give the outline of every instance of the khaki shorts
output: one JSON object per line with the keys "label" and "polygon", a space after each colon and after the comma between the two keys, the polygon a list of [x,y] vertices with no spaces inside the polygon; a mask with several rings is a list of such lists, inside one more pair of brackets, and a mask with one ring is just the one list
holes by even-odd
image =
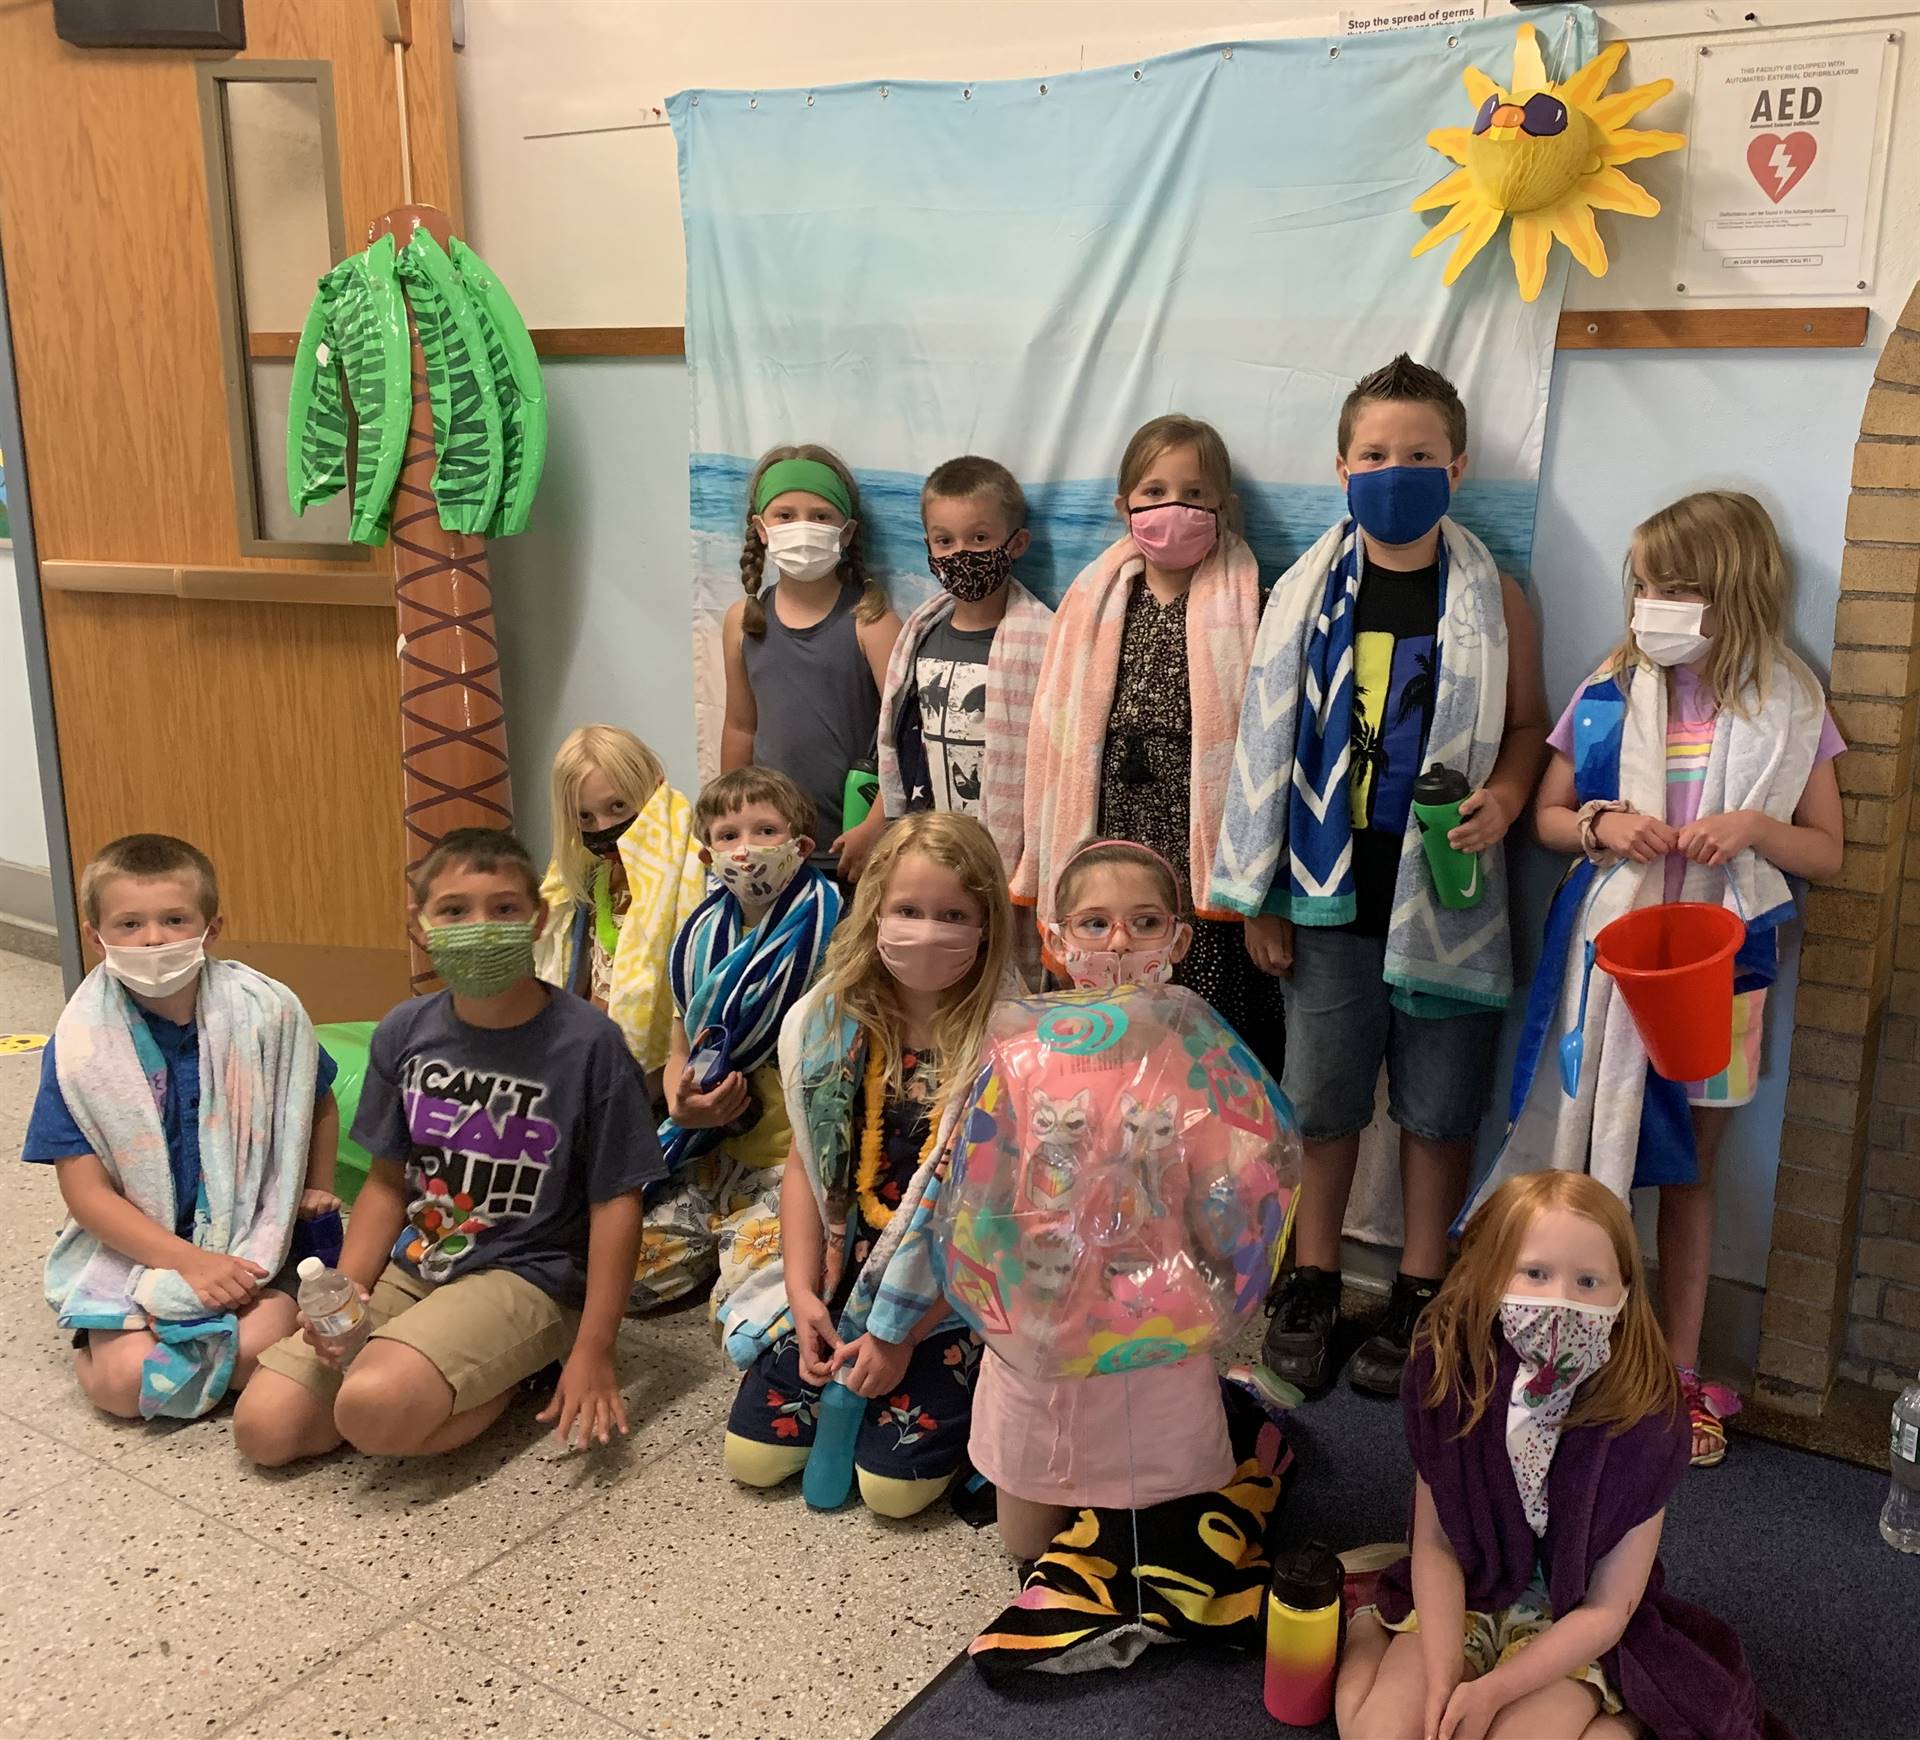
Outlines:
{"label": "khaki shorts", "polygon": [[[376,1327],[371,1338],[407,1345],[427,1358],[454,1391],[454,1412],[463,1412],[496,1397],[570,1352],[580,1314],[559,1305],[534,1284],[509,1270],[485,1269],[431,1288],[406,1271],[390,1263],[373,1288],[368,1305]],[[325,1366],[299,1333],[264,1350],[259,1366],[292,1379],[331,1403],[339,1390],[343,1375]]]}

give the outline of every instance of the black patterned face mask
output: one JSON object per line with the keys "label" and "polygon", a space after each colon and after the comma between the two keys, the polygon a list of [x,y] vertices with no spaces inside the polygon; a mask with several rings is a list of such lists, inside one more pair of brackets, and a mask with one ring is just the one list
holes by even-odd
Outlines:
{"label": "black patterned face mask", "polygon": [[619,841],[638,817],[631,815],[618,822],[599,830],[581,830],[582,844],[590,854],[610,862],[619,861]]}
{"label": "black patterned face mask", "polygon": [[929,548],[929,569],[941,586],[959,602],[976,602],[984,599],[1010,579],[1013,559],[1006,544],[997,548],[982,550],[960,550],[948,555],[935,556]]}

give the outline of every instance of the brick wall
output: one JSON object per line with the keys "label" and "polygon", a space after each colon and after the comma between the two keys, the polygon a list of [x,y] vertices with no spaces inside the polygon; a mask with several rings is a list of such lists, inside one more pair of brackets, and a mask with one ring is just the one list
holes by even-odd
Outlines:
{"label": "brick wall", "polygon": [[1863,416],[1854,464],[1831,675],[1833,710],[1851,749],[1837,764],[1848,837],[1839,878],[1809,895],[1756,1380],[1758,1394],[1773,1406],[1818,1412],[1836,1374],[1891,1380],[1898,1368],[1920,1365],[1920,1064],[1915,1038],[1920,998],[1920,814],[1916,807],[1915,727],[1920,726],[1920,286],[1916,288],[1884,350]]}

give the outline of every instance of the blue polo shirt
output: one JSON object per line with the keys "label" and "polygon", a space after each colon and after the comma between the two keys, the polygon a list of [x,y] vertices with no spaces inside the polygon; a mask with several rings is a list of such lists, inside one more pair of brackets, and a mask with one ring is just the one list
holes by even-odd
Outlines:
{"label": "blue polo shirt", "polygon": [[[196,1023],[177,1024],[135,1003],[165,1063],[163,1075],[151,1083],[166,1140],[176,1202],[175,1234],[191,1239],[200,1187],[201,1171],[199,1118],[202,1084]],[[21,1158],[30,1163],[51,1163],[92,1153],[93,1148],[74,1121],[58,1081],[55,1041],[51,1037],[44,1051],[38,1091],[29,1120]],[[336,1062],[322,1046],[317,1053],[316,1106],[325,1098],[339,1070]]]}

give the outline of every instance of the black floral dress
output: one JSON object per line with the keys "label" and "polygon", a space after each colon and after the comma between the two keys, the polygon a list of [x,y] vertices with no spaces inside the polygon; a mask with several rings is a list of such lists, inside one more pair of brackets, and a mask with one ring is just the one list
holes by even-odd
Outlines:
{"label": "black floral dress", "polygon": [[[961,1466],[969,1431],[973,1380],[981,1348],[970,1330],[960,1327],[935,1332],[916,1346],[895,1393],[870,1400],[856,1444],[855,1468],[884,1478],[914,1480],[945,1478]],[[884,1101],[882,1147],[877,1178],[857,1193],[848,1228],[849,1252],[830,1304],[837,1317],[879,1233],[885,1229],[917,1170],[931,1128],[933,1075],[915,1052],[902,1054],[902,1088]],[[798,1341],[790,1334],[761,1355],[746,1375],[731,1410],[727,1432],[754,1442],[810,1448],[816,1433],[819,1392],[800,1381]],[[857,1180],[865,1121],[864,1096],[856,1096],[852,1138]]]}
{"label": "black floral dress", "polygon": [[[1104,837],[1136,841],[1166,857],[1190,902],[1193,884],[1190,843],[1192,723],[1186,627],[1187,594],[1161,606],[1141,573],[1134,578],[1123,625],[1121,652],[1102,761],[1099,830]],[[1176,980],[1202,996],[1235,1029],[1278,1081],[1284,1058],[1284,1017],[1278,980],[1256,969],[1246,951],[1243,926],[1237,921],[1195,918],[1193,947],[1177,971]]]}

